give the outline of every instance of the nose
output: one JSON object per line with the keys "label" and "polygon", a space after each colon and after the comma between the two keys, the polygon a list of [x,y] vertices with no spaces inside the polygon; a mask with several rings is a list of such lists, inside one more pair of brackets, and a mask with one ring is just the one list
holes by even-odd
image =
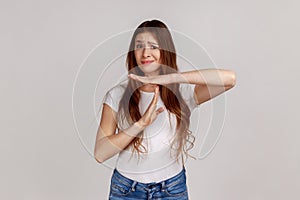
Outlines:
{"label": "nose", "polygon": [[145,47],[143,50],[143,57],[149,57],[150,55],[150,48],[149,47]]}

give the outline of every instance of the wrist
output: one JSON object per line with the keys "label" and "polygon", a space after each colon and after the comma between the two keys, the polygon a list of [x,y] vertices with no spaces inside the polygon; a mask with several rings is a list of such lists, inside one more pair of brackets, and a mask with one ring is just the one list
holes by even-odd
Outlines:
{"label": "wrist", "polygon": [[131,125],[131,126],[124,130],[123,129],[123,133],[132,137],[136,137],[142,130],[143,132],[144,127],[143,129],[143,126],[139,125],[141,124],[136,122],[135,123]]}
{"label": "wrist", "polygon": [[137,127],[138,129],[142,131],[143,130],[147,127],[139,121],[138,121],[133,124],[133,125]]}

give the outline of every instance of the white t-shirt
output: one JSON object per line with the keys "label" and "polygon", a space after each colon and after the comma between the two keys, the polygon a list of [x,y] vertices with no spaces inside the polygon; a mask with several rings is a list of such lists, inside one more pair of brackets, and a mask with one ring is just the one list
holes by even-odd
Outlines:
{"label": "white t-shirt", "polygon": [[[172,140],[175,133],[176,125],[176,117],[172,112],[169,119],[169,115],[167,110],[165,110],[159,114],[153,123],[144,129],[144,133],[143,146],[147,148],[148,152],[147,154],[140,153],[140,160],[135,152],[132,156],[132,146],[128,150],[124,150],[119,153],[116,165],[117,170],[124,176],[136,181],[144,183],[157,182],[170,178],[182,171],[183,165],[181,158],[179,158],[179,164],[176,160],[176,149],[171,149],[170,146]],[[127,81],[114,87],[109,90],[104,97],[103,102],[112,108],[117,113],[119,108],[119,103],[123,95],[127,85]],[[180,84],[179,90],[184,100],[191,112],[192,112],[197,105],[194,98],[194,89],[195,85],[191,84]],[[143,115],[150,103],[154,95],[154,92],[148,92],[140,91],[141,95],[139,105],[141,115]],[[122,129],[128,128],[129,124],[118,122],[118,126]],[[159,95],[157,106],[157,109],[164,105]]]}

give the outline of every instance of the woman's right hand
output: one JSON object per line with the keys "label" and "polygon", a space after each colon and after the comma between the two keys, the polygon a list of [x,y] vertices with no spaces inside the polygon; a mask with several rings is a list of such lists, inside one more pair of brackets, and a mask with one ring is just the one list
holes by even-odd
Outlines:
{"label": "woman's right hand", "polygon": [[148,126],[157,118],[158,114],[164,111],[164,107],[160,107],[160,108],[156,110],[159,94],[159,88],[160,87],[156,86],[154,96],[151,102],[143,116],[142,116],[138,122],[137,122],[139,126],[144,127],[144,128]]}

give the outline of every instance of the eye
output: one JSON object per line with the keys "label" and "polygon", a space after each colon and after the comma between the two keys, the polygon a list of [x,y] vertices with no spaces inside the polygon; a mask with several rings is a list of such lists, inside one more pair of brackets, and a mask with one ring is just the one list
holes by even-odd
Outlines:
{"label": "eye", "polygon": [[138,49],[140,49],[144,47],[142,44],[137,44],[135,48]]}
{"label": "eye", "polygon": [[159,49],[159,47],[154,45],[151,45],[151,48],[154,49]]}

